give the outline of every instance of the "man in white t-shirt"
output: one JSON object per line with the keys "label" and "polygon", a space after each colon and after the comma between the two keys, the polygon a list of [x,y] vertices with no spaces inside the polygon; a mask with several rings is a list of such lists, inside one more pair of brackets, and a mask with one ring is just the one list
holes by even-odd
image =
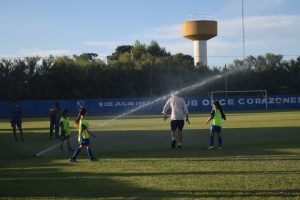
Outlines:
{"label": "man in white t-shirt", "polygon": [[171,128],[171,134],[172,140],[171,147],[175,149],[176,142],[175,133],[177,129],[179,143],[177,145],[178,148],[181,148],[182,144],[182,139],[184,123],[184,118],[185,118],[189,125],[190,123],[188,116],[188,109],[184,99],[175,95],[171,95],[171,98],[169,98],[164,107],[162,113],[164,116],[164,120],[168,119],[167,118],[167,112],[171,107],[171,118],[170,116],[171,124],[170,122]]}

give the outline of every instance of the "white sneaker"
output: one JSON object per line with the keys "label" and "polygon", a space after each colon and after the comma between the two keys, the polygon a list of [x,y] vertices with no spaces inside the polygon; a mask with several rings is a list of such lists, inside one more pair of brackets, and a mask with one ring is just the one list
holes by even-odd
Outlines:
{"label": "white sneaker", "polygon": [[214,146],[210,146],[209,145],[208,150],[210,150],[214,149]]}
{"label": "white sneaker", "polygon": [[182,148],[182,144],[180,143],[178,143],[177,147],[180,148]]}

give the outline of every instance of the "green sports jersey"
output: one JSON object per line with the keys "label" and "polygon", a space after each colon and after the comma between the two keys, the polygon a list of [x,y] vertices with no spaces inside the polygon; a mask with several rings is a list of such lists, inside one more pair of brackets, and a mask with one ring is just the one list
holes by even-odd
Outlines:
{"label": "green sports jersey", "polygon": [[70,123],[68,118],[61,117],[60,119],[60,123],[58,124],[60,124],[59,129],[59,135],[62,135],[62,130],[61,125],[63,125],[63,128],[65,132],[65,135],[70,135]]}
{"label": "green sports jersey", "polygon": [[222,117],[221,113],[219,109],[214,109],[212,113],[214,113],[213,116],[212,124],[217,126],[222,127]]}
{"label": "green sports jersey", "polygon": [[86,129],[88,129],[89,125],[89,122],[87,120],[83,119],[81,119],[79,123],[79,128],[78,141],[80,141],[80,137],[83,137],[81,138],[85,139],[89,138],[89,134],[87,130],[84,130],[82,129],[83,125]]}

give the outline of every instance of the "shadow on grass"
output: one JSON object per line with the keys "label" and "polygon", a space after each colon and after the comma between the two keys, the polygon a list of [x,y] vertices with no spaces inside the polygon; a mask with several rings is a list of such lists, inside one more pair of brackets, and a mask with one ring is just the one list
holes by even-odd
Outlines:
{"label": "shadow on grass", "polygon": [[255,170],[249,171],[238,171],[240,170],[232,171],[225,170],[221,171],[190,171],[186,172],[182,171],[176,172],[130,172],[126,172],[122,173],[118,172],[93,173],[77,172],[72,173],[68,172],[60,172],[57,167],[71,167],[72,164],[64,164],[62,165],[54,164],[50,166],[52,167],[39,165],[35,167],[27,167],[25,166],[21,168],[4,168],[0,170],[0,173],[2,176],[0,180],[4,181],[15,180],[30,180],[59,179],[64,179],[62,178],[71,179],[76,179],[77,177],[94,178],[102,178],[125,177],[129,178],[134,177],[146,177],[169,176],[202,176],[209,175],[207,176],[216,175],[228,175],[232,176],[243,175],[278,175],[285,174],[283,175],[292,174],[300,174],[300,170],[263,170],[259,171]]}
{"label": "shadow on grass", "polygon": [[[50,168],[46,166],[42,167],[30,168],[25,167],[21,170],[5,169],[1,169],[0,187],[1,185],[0,197],[17,197],[28,198],[35,197],[78,198],[99,197],[106,198],[150,198],[154,199],[171,198],[200,198],[211,197],[215,198],[238,197],[296,197],[300,196],[300,190],[295,189],[269,190],[254,190],[240,189],[236,190],[214,189],[209,190],[205,189],[193,190],[186,189],[176,190],[153,189],[139,186],[121,178],[124,177],[129,178],[137,176],[141,177],[146,176],[152,177],[163,176],[173,176],[179,174],[169,173],[108,173],[62,172],[59,165],[55,165]],[[235,172],[213,172],[215,174],[239,175],[247,173],[247,175],[264,173],[260,171],[249,172]],[[210,175],[212,172],[182,172],[178,175],[184,176],[193,175]],[[289,172],[275,172],[278,173],[287,173]],[[295,173],[295,171],[291,171],[290,173]]]}
{"label": "shadow on grass", "polygon": [[[172,198],[265,198],[269,197],[280,198],[300,197],[300,189],[276,189],[272,190],[246,189],[232,189],[227,190],[215,187],[211,189],[188,189],[183,186],[178,189],[157,189],[142,183],[153,178],[163,180],[167,177],[180,176],[184,177],[189,176],[224,176],[228,177],[237,176],[261,176],[268,175],[268,177],[277,176],[294,175],[299,176],[300,170],[295,169],[291,170],[259,170],[255,169],[251,171],[231,170],[200,171],[194,170],[179,172],[128,172],[125,164],[124,172],[80,172],[81,161],[75,165],[67,162],[67,156],[56,149],[35,159],[31,155],[60,142],[58,141],[45,140],[48,135],[27,132],[25,136],[25,142],[14,142],[13,137],[9,137],[5,134],[0,133],[0,150],[6,154],[0,154],[0,197],[13,197],[28,198],[33,197],[40,198],[45,197],[76,198],[98,197],[107,198],[151,198],[155,199]],[[282,161],[299,160],[300,139],[299,128],[283,128],[224,129],[224,143],[225,149],[221,151],[207,151],[208,131],[200,130],[187,130],[184,136],[183,149],[170,149],[170,139],[169,132],[163,131],[126,131],[106,132],[98,131],[96,139],[92,139],[93,150],[97,157],[100,157],[99,168],[101,168],[101,159],[109,159],[111,167],[120,162],[132,162],[136,164],[144,161],[148,162],[157,158],[156,164],[161,160],[173,162],[180,158],[183,162],[199,162],[201,167],[201,162],[240,161],[256,161],[277,160]],[[131,180],[142,178],[140,185]],[[72,142],[73,147],[78,146],[75,138]],[[79,158],[86,157],[85,152],[82,152]],[[56,161],[65,158],[66,162],[62,161]],[[287,151],[280,151],[280,149],[287,149]]]}
{"label": "shadow on grass", "polygon": [[207,149],[209,137],[208,134],[208,130],[189,130],[185,131],[184,136],[183,149],[171,149],[170,135],[169,131],[121,131],[113,132],[115,131],[105,132],[99,131],[97,141],[94,141],[96,148],[99,144],[98,152],[106,158],[167,158],[203,158],[224,157],[224,159],[229,156],[270,155],[279,155],[294,154],[290,152],[279,151],[279,149],[300,149],[300,140],[299,127],[278,127],[274,128],[255,128],[233,129],[225,129],[223,133],[223,145],[224,147],[222,151],[217,150],[209,151]]}
{"label": "shadow on grass", "polygon": [[[208,130],[186,130],[184,136],[183,149],[170,149],[170,132],[165,130],[159,131],[97,131],[97,138],[91,138],[92,148],[96,155],[101,158],[136,158],[140,159],[153,158],[190,158],[199,161],[199,159],[207,160],[212,160],[216,157],[218,162],[223,159],[227,160],[234,156],[234,159],[252,159],[249,155],[264,156],[263,160],[268,159],[267,155],[291,155],[285,157],[271,158],[275,159],[289,160],[293,159],[298,160],[299,156],[295,158],[292,154],[299,155],[300,151],[300,140],[299,127],[278,127],[274,128],[255,128],[233,129],[224,129],[223,134],[223,138],[224,150],[220,151],[216,150],[210,151],[207,150],[208,142]],[[25,159],[32,158],[32,155],[60,143],[60,140],[50,140],[48,134],[38,134],[30,132],[25,132],[25,142],[14,142],[12,133],[8,132],[0,134],[0,148],[1,152],[7,152],[4,154],[0,154],[0,165],[4,161],[10,161],[18,159]],[[41,156],[50,159],[67,158],[68,154],[62,154],[57,147]],[[72,147],[77,148],[78,144],[75,136],[72,141]],[[288,151],[279,151],[280,149],[288,149]],[[296,152],[289,151],[295,149]],[[258,156],[254,159],[260,159]]]}

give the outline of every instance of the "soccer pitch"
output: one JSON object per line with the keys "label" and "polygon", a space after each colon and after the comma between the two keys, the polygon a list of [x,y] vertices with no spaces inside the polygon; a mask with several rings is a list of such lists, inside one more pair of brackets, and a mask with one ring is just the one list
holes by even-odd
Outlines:
{"label": "soccer pitch", "polygon": [[[209,125],[203,123],[209,114],[194,114],[190,116],[191,125],[185,125],[182,149],[170,149],[169,121],[164,123],[162,116],[131,116],[106,123],[109,117],[89,117],[91,128],[98,136],[91,139],[92,148],[99,161],[95,162],[89,161],[85,149],[81,152],[77,163],[69,163],[66,145],[64,154],[57,148],[36,158],[31,156],[60,142],[49,138],[49,123],[48,118],[23,119],[25,142],[19,141],[15,142],[7,120],[0,120],[0,199],[85,199],[89,198],[98,199],[262,199],[300,199],[300,111],[287,111],[275,112],[227,113],[227,120],[223,124],[223,150],[207,150],[208,142]],[[73,148],[78,147],[75,137],[72,141]]]}

